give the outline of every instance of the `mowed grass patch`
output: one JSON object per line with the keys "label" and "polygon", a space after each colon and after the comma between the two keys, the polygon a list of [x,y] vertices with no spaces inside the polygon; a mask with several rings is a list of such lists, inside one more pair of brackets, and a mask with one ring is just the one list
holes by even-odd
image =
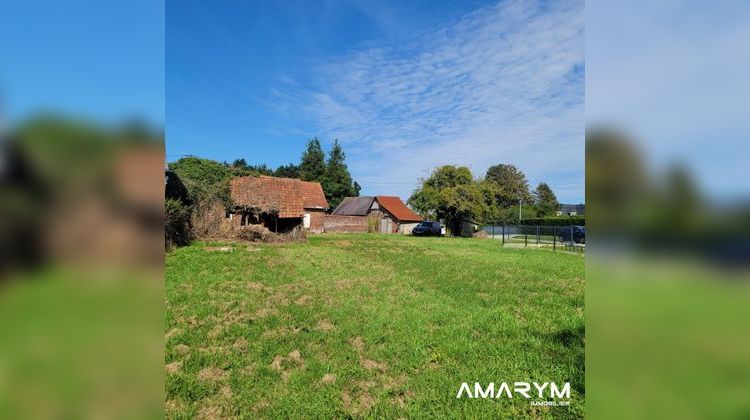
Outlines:
{"label": "mowed grass patch", "polygon": [[[538,417],[582,417],[584,404],[584,260],[582,256],[539,250],[502,248],[496,241],[483,239],[421,238],[396,235],[315,235],[306,243],[263,245],[200,243],[173,251],[167,255],[166,378],[167,416],[310,417],[466,417],[531,416]],[[571,407],[531,406],[526,398],[475,399],[455,398],[461,382],[475,383],[526,381],[572,383]]]}

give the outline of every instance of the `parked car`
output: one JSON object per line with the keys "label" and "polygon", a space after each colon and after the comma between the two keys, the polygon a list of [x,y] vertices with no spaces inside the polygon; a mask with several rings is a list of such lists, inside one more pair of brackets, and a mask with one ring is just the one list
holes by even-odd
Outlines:
{"label": "parked car", "polygon": [[434,221],[422,221],[416,226],[412,230],[412,234],[418,236],[422,236],[435,235],[440,236],[444,234],[443,226],[438,222]]}
{"label": "parked car", "polygon": [[585,226],[579,226],[569,226],[557,228],[556,232],[558,236],[562,242],[567,242],[571,241],[571,236],[574,243],[585,244]]}

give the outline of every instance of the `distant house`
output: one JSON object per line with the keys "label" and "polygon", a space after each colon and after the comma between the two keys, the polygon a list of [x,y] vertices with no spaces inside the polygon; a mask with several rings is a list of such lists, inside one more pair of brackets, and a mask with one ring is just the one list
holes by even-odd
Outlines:
{"label": "distant house", "polygon": [[575,216],[585,216],[585,204],[571,205],[573,204],[562,204],[557,212],[558,216],[566,215]]}
{"label": "distant house", "polygon": [[404,204],[399,197],[393,196],[364,196],[362,197],[347,197],[333,210],[332,215],[341,216],[376,216],[379,218],[378,227],[378,231],[382,233],[410,233],[412,228],[416,226],[423,219]]}
{"label": "distant house", "polygon": [[229,209],[227,214],[231,221],[240,226],[252,224],[261,224],[275,232],[287,232],[299,227],[315,232],[323,232],[323,220],[328,204],[320,184],[316,182],[309,182],[296,179],[265,176],[246,176],[230,179],[230,190],[232,205]]}

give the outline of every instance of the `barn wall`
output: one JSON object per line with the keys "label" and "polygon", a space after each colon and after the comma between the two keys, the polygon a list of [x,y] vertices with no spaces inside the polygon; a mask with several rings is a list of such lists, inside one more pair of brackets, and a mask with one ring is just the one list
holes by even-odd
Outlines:
{"label": "barn wall", "polygon": [[324,232],[330,232],[349,233],[360,232],[364,233],[368,232],[368,216],[344,216],[325,214],[323,220],[323,228]]}
{"label": "barn wall", "polygon": [[322,233],[324,230],[324,221],[327,216],[324,210],[315,210],[309,209],[305,212],[310,214],[310,226],[309,231],[316,233]]}

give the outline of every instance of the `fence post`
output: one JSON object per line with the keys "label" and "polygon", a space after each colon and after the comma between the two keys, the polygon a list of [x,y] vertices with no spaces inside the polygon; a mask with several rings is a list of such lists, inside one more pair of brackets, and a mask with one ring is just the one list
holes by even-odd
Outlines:
{"label": "fence post", "polygon": [[556,226],[553,226],[553,251],[556,251]]}
{"label": "fence post", "polygon": [[491,231],[492,239],[496,238],[495,237],[495,227],[494,224],[491,228]]}
{"label": "fence post", "polygon": [[537,231],[537,236],[536,240],[537,248],[540,244],[540,226],[537,225],[536,229]]}
{"label": "fence post", "polygon": [[[528,245],[528,230],[527,228],[523,228],[524,232],[524,246],[527,247]],[[519,223],[519,228],[521,227]]]}
{"label": "fence post", "polygon": [[502,229],[502,246],[504,246],[505,240],[505,222],[503,222]]}
{"label": "fence post", "polygon": [[574,250],[575,248],[575,246],[573,238],[573,225],[571,225],[570,228],[570,238],[571,248],[572,246]]}

